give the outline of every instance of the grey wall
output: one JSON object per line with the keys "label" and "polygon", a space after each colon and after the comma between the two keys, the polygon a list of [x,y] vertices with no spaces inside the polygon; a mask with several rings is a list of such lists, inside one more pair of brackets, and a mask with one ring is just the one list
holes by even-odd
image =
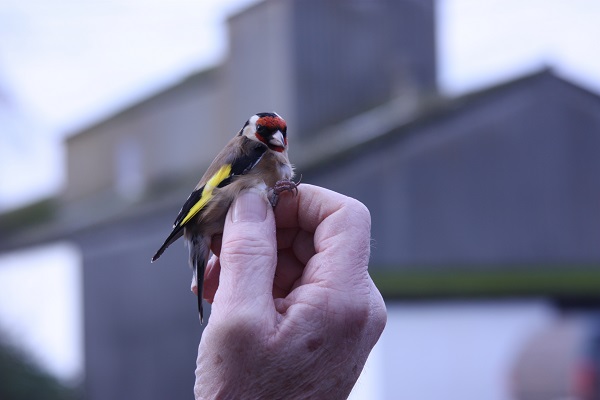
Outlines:
{"label": "grey wall", "polygon": [[220,112],[225,129],[233,134],[239,130],[247,119],[255,113],[275,111],[285,118],[289,126],[294,126],[299,117],[295,109],[296,93],[293,78],[295,71],[293,55],[294,49],[291,43],[291,5],[295,2],[287,1],[268,0],[259,3],[241,13],[234,16],[229,20],[230,49],[228,57],[223,66],[221,82],[223,94]]}
{"label": "grey wall", "polygon": [[329,125],[381,104],[400,94],[412,93],[416,96],[436,91],[435,16],[433,0],[378,0],[372,1],[322,0],[283,1],[266,0],[231,18],[229,28],[231,38],[230,53],[222,71],[223,99],[222,116],[229,131],[239,129],[237,121],[260,111],[278,111],[299,136],[309,136]]}
{"label": "grey wall", "polygon": [[413,0],[337,1],[305,0],[294,2],[293,22],[294,68],[295,88],[297,92],[296,112],[300,116],[295,127],[302,135],[311,135],[330,124],[348,118],[391,99],[400,94],[412,91],[417,95],[436,90],[435,19],[433,0]]}
{"label": "grey wall", "polygon": [[[119,150],[135,154],[129,154],[128,170],[137,169],[144,185],[178,176],[208,164],[222,147],[235,134],[222,135],[217,114],[217,103],[215,99],[217,94],[216,71],[209,71],[198,75],[152,98],[138,104],[67,139],[67,187],[63,196],[65,200],[72,201],[93,196],[100,192],[115,191],[118,179],[127,173],[119,165]],[[125,142],[130,145],[122,149],[119,148]]]}
{"label": "grey wall", "polygon": [[430,264],[474,264],[478,266],[512,263],[597,263],[600,259],[600,215],[597,211],[600,203],[600,126],[599,99],[548,74],[542,75],[465,101],[454,110],[449,110],[396,133],[305,176],[307,180],[361,199],[372,211],[374,244],[373,263],[388,266]]}
{"label": "grey wall", "polygon": [[84,272],[83,277],[85,352],[85,391],[87,399],[192,399],[196,356],[202,328],[199,322],[195,295],[190,292],[191,272],[187,264],[187,251],[181,242],[174,243],[156,263],[150,265],[150,258],[168,233],[177,209],[169,209],[158,212],[152,212],[136,218],[127,218],[85,231],[77,239],[83,253]]}

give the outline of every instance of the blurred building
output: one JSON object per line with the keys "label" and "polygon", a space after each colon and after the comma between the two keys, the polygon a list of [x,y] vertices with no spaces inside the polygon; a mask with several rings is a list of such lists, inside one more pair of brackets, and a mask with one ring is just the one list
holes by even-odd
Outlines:
{"label": "blurred building", "polygon": [[[598,211],[600,164],[600,97],[545,70],[457,98],[443,98],[436,89],[435,1],[282,1],[266,0],[229,19],[230,53],[223,65],[194,75],[67,138],[67,187],[60,198],[7,215],[0,220],[0,230],[12,233],[4,248],[67,237],[78,245],[83,253],[86,395],[88,399],[191,398],[195,352],[201,333],[194,299],[188,291],[191,275],[187,267],[187,252],[176,245],[152,266],[149,259],[168,233],[180,206],[214,156],[252,113],[275,110],[286,118],[290,131],[290,155],[305,182],[321,185],[362,200],[372,212],[374,241],[371,272],[387,299],[413,299],[533,296],[537,298],[594,300],[600,292],[600,215]],[[33,213],[39,216],[28,228],[16,232],[16,220]],[[390,380],[383,392],[394,393]]]}

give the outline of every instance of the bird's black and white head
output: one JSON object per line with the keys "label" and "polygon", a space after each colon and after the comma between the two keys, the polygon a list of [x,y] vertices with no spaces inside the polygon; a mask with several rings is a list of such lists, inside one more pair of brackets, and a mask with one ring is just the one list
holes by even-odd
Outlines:
{"label": "bird's black and white head", "polygon": [[256,140],[265,144],[272,150],[278,152],[284,152],[287,148],[287,126],[285,121],[282,117],[275,113],[259,113],[252,116],[245,124],[238,134],[241,136],[245,136],[252,140]]}

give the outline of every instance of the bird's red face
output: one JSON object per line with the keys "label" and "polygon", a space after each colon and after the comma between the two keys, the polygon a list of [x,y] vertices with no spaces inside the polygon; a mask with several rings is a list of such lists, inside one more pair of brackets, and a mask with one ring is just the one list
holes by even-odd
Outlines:
{"label": "bird's red face", "polygon": [[249,124],[254,126],[254,135],[256,139],[265,144],[273,151],[282,152],[287,148],[287,126],[285,120],[275,113],[258,113],[249,120]]}

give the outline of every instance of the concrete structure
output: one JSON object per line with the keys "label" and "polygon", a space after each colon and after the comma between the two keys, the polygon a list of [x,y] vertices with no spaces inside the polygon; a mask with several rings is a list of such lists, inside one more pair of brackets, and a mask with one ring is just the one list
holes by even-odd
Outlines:
{"label": "concrete structure", "polygon": [[544,71],[515,81],[434,106],[402,124],[336,158],[331,158],[305,173],[306,179],[362,200],[372,212],[375,247],[372,259],[374,264],[387,267],[468,265],[485,266],[516,264],[594,264],[600,262],[600,214],[591,212],[600,198],[600,185],[595,185],[600,169],[600,112],[600,97],[557,77],[551,71]]}
{"label": "concrete structure", "polygon": [[151,184],[170,180],[202,166],[229,139],[214,134],[208,142],[202,132],[217,132],[221,130],[215,117],[218,108],[214,98],[219,95],[214,69],[195,75],[164,91],[111,117],[72,135],[67,140],[67,187],[63,197],[66,202],[81,201],[101,194],[110,194],[133,199],[140,198]]}

